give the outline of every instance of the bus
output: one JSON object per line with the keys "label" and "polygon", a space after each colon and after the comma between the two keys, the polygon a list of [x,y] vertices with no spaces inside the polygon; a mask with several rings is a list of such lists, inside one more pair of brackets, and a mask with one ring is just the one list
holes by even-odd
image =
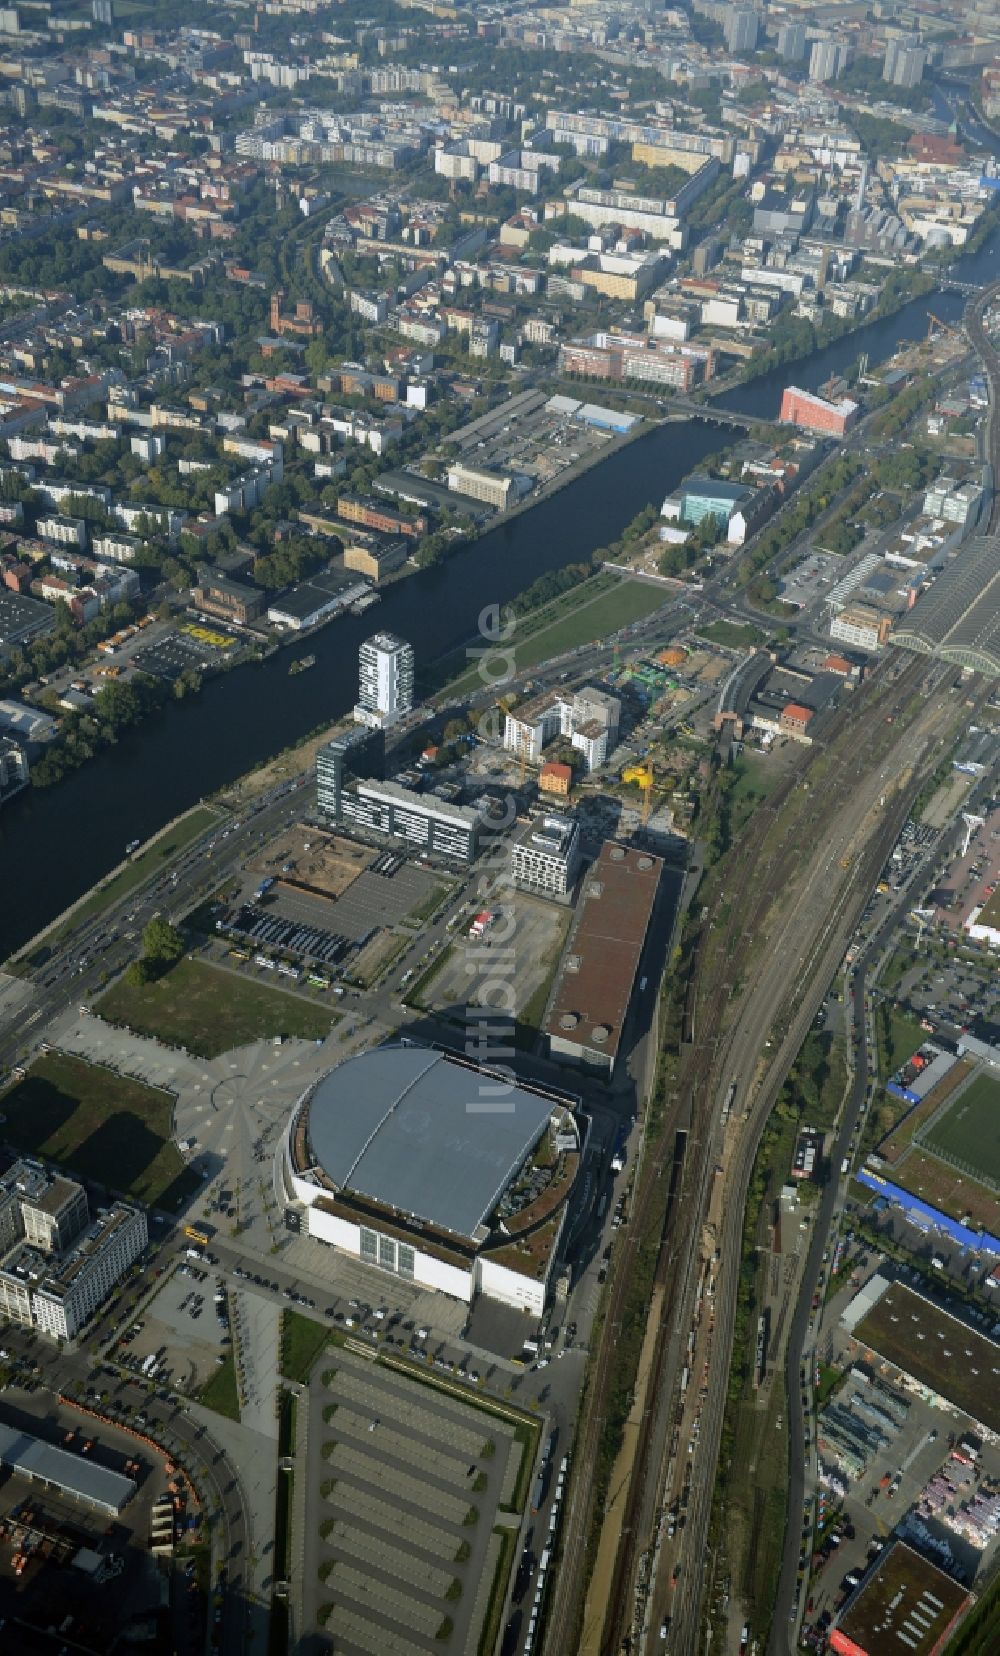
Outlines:
{"label": "bus", "polygon": [[206,1247],[211,1239],[211,1233],[206,1229],[199,1228],[194,1226],[184,1226],[184,1235],[193,1242],[202,1247]]}

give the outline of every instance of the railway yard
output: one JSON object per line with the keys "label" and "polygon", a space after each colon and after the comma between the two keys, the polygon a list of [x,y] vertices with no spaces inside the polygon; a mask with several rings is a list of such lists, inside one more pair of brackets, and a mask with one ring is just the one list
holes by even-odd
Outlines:
{"label": "railway yard", "polygon": [[713,878],[696,926],[685,1031],[677,1073],[668,1082],[663,1129],[650,1140],[638,1180],[627,1238],[616,1259],[580,1437],[565,1521],[564,1561],[548,1625],[547,1651],[573,1648],[592,1524],[591,1487],[616,1376],[616,1334],[628,1318],[644,1251],[656,1246],[655,1288],[662,1311],[633,1417],[642,1419],[625,1504],[616,1506],[615,1533],[600,1532],[594,1579],[611,1580],[604,1613],[587,1611],[582,1624],[581,1650],[653,1649],[662,1628],[669,1627],[671,1651],[693,1651],[713,1589],[710,1521],[733,1341],[744,1208],[758,1142],[777,1094],[921,780],[936,764],[961,715],[952,672],[894,656],[839,717],[804,765],[780,784]]}

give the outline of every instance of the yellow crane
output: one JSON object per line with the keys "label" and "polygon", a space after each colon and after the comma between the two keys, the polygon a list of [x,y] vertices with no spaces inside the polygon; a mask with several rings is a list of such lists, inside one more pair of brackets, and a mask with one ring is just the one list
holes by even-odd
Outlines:
{"label": "yellow crane", "polygon": [[637,784],[643,793],[643,801],[641,818],[643,826],[648,822],[652,806],[652,793],[654,782],[654,772],[651,763],[627,765],[621,773],[622,784]]}
{"label": "yellow crane", "polygon": [[939,331],[951,335],[957,338],[962,338],[961,330],[945,322],[933,313],[928,312],[928,339],[934,339]]}

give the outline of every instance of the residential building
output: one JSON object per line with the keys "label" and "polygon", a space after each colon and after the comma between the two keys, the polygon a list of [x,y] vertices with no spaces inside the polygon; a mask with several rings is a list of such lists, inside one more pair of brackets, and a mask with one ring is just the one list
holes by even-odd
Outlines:
{"label": "residential building", "polygon": [[844,43],[829,39],[821,39],[814,42],[811,50],[809,62],[809,79],[814,82],[823,83],[837,79],[850,64],[850,48]]}
{"label": "residential building", "polygon": [[362,643],[359,649],[359,697],[353,713],[356,722],[376,728],[389,728],[411,711],[414,704],[414,652],[411,644],[388,632],[380,632]]}
{"label": "residential building", "polygon": [[0,739],[0,805],[27,786],[30,780],[29,766],[27,756],[18,742],[13,737],[2,735]]}
{"label": "residential building", "polygon": [[917,43],[916,38],[911,35],[893,38],[887,44],[883,67],[883,80],[895,86],[906,89],[914,87],[922,81],[928,55]]}
{"label": "residential building", "polygon": [[725,26],[725,35],[727,48],[731,53],[751,52],[756,49],[759,30],[759,14],[755,8],[748,6],[737,6],[728,13]]}
{"label": "residential building", "polygon": [[572,788],[573,774],[571,766],[557,761],[549,761],[541,765],[538,780],[539,791],[563,798],[567,798]]}
{"label": "residential building", "polygon": [[568,736],[572,746],[582,753],[587,772],[600,768],[615,743],[620,719],[620,703],[615,696],[595,688],[586,687],[572,694],[549,693],[505,716],[504,747],[534,764],[540,763],[543,747],[558,735]]}
{"label": "residential building", "polygon": [[525,826],[511,845],[511,875],[516,887],[539,894],[564,900],[572,891],[580,861],[580,824],[573,816],[548,814]]}
{"label": "residential building", "polygon": [[777,32],[777,53],[785,62],[798,62],[804,60],[807,42],[805,26],[800,22],[782,23]]}
{"label": "residential building", "polygon": [[24,1159],[15,1163],[0,1179],[0,1313],[56,1339],[73,1339],[146,1246],[149,1235],[144,1211],[118,1201],[90,1218],[85,1190],[74,1181],[52,1174],[39,1163]]}
{"label": "residential building", "polygon": [[36,523],[36,533],[43,539],[52,541],[60,545],[77,547],[82,550],[87,546],[87,527],[85,521],[57,514],[49,514],[38,519]]}

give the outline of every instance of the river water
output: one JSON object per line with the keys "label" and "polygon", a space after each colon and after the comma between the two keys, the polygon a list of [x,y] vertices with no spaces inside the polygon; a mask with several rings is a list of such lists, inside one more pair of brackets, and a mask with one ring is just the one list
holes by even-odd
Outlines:
{"label": "river water", "polygon": [[[419,572],[387,590],[380,605],[363,616],[339,618],[308,641],[317,665],[307,672],[289,677],[290,651],[209,682],[199,696],[174,705],[53,788],[28,790],[0,813],[4,875],[0,903],[0,960],[24,942],[120,861],[127,841],[151,834],[176,815],[316,727],[343,715],[355,702],[358,644],[373,631],[386,627],[413,641],[419,668],[472,637],[483,606],[507,601],[542,573],[582,559],[614,539],[647,503],[659,500],[721,443],[719,429],[692,421],[664,426],[624,447],[552,497],[495,529],[437,569]],[[814,389],[866,352],[874,365],[901,343],[925,335],[929,310],[947,321],[958,321],[965,301],[960,294],[938,293],[913,301],[893,317],[872,324],[813,356],[723,395],[719,403],[767,419],[775,418],[785,383]],[[964,280],[983,282],[1000,277],[1000,230],[960,269]]]}

